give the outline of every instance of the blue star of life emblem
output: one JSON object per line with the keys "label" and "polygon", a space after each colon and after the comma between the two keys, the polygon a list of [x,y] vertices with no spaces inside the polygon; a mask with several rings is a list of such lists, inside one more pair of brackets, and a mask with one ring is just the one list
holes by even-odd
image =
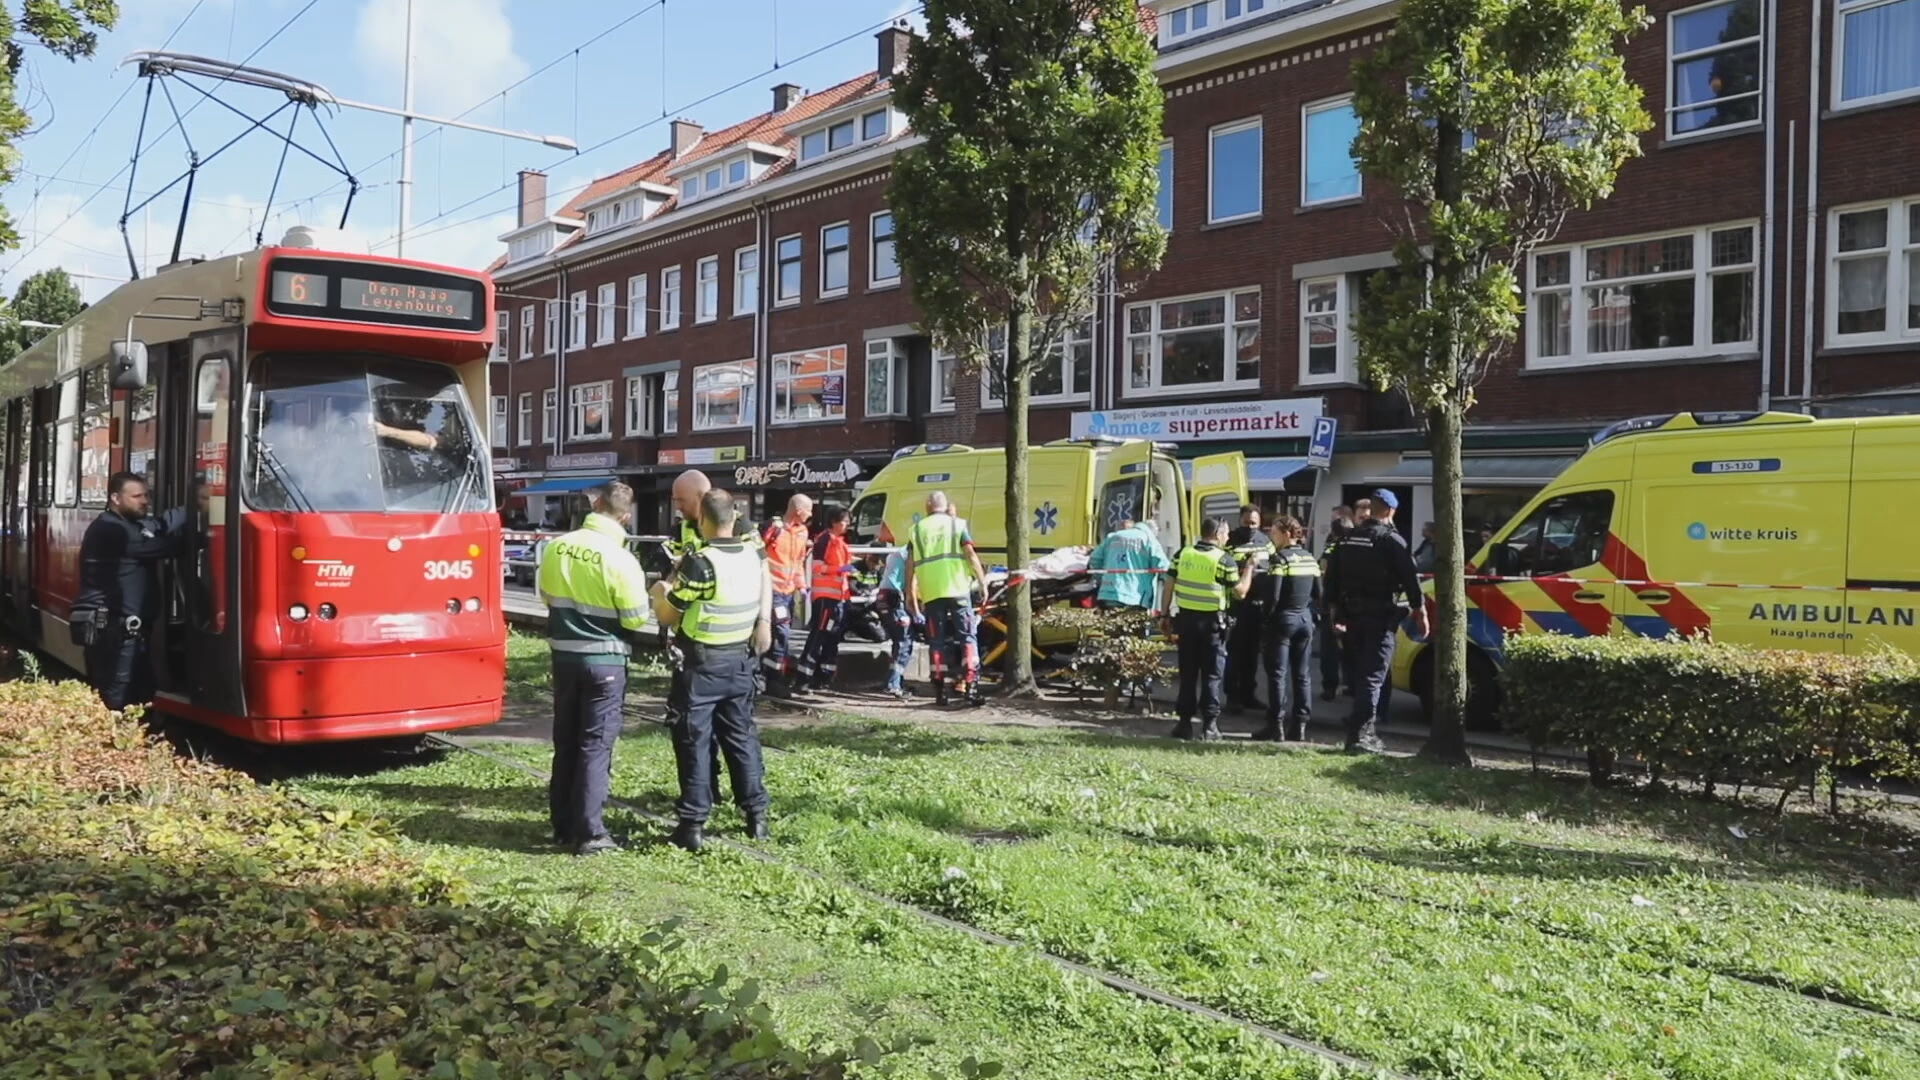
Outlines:
{"label": "blue star of life emblem", "polygon": [[1136,518],[1135,507],[1135,493],[1131,490],[1123,489],[1114,493],[1107,502],[1105,526],[1108,531],[1113,531],[1119,528],[1122,521]]}
{"label": "blue star of life emblem", "polygon": [[1058,526],[1059,508],[1049,501],[1035,510],[1034,529],[1044,535],[1053,532]]}

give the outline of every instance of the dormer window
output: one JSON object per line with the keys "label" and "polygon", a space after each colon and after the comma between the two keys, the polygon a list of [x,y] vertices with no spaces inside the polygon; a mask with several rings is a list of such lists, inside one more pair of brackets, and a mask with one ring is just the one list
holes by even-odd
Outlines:
{"label": "dormer window", "polygon": [[701,188],[699,176],[689,178],[682,182],[681,189],[681,199],[682,203],[693,201],[699,197]]}
{"label": "dormer window", "polygon": [[698,171],[681,181],[681,202],[684,204],[743,186],[757,179],[783,156],[777,148],[755,144],[745,151],[721,161],[699,164]]}
{"label": "dormer window", "polygon": [[806,163],[862,145],[886,139],[893,131],[893,114],[890,108],[880,107],[856,116],[836,121],[825,127],[804,133],[801,138],[801,162]]}
{"label": "dormer window", "polygon": [[1164,44],[1265,12],[1271,7],[1278,8],[1279,0],[1233,0],[1199,0],[1199,2],[1183,3],[1166,10],[1161,21]]}
{"label": "dormer window", "polygon": [[746,158],[742,157],[729,162],[727,166],[727,182],[730,186],[745,183],[748,176],[748,162]]}

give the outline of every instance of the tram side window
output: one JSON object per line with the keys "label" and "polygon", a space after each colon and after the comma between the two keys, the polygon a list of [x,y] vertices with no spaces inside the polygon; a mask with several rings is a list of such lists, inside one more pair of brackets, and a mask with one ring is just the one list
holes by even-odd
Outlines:
{"label": "tram side window", "polygon": [[97,367],[82,373],[84,410],[80,424],[78,501],[83,505],[104,507],[107,497],[107,483],[110,471],[110,430],[111,386],[107,368]]}
{"label": "tram side window", "polygon": [[78,447],[78,418],[80,395],[79,379],[75,376],[60,383],[57,389],[58,398],[57,419],[53,434],[53,451],[52,504],[60,506],[72,506],[76,503],[78,491],[77,453]]}

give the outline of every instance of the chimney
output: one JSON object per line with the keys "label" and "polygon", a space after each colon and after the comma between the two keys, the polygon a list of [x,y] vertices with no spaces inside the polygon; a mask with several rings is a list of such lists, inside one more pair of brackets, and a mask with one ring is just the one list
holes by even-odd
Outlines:
{"label": "chimney", "polygon": [[909,47],[914,35],[907,20],[903,18],[895,20],[892,25],[876,34],[878,45],[877,73],[880,79],[886,80],[903,70],[907,62]]}
{"label": "chimney", "polygon": [[521,170],[518,175],[519,206],[518,210],[517,227],[524,227],[547,217],[547,174],[533,170]]}
{"label": "chimney", "polygon": [[794,83],[780,83],[773,88],[773,112],[784,112],[800,102],[804,95],[802,88]]}
{"label": "chimney", "polygon": [[676,119],[671,122],[671,150],[676,159],[689,152],[699,141],[705,132],[700,124],[684,119]]}

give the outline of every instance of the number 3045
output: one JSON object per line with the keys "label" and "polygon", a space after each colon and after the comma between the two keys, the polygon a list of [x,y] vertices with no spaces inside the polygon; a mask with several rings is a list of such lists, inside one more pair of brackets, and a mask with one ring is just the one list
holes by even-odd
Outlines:
{"label": "number 3045", "polygon": [[429,560],[424,563],[424,576],[427,581],[448,580],[464,580],[474,578],[475,570],[472,560],[444,561]]}

